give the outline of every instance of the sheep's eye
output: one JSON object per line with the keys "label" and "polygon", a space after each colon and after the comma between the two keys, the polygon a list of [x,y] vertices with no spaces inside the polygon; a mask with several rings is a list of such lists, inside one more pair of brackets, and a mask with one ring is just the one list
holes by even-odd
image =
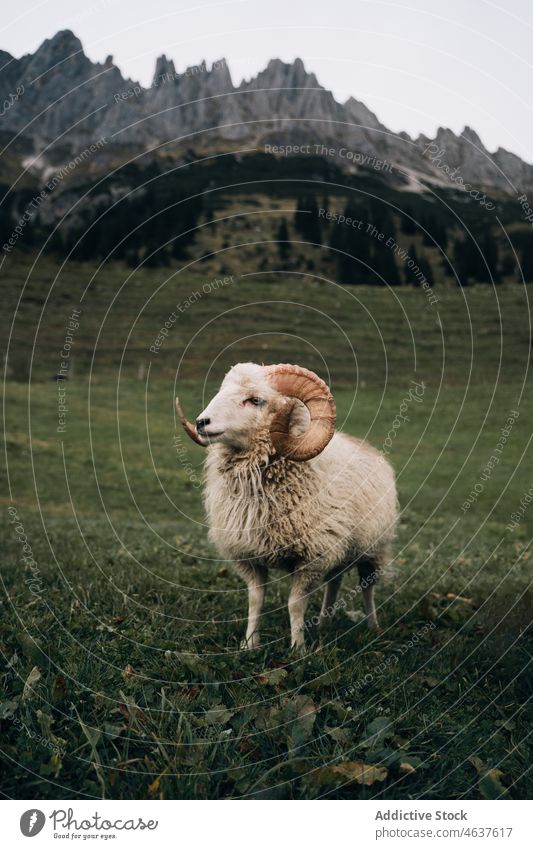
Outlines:
{"label": "sheep's eye", "polygon": [[264,400],[254,396],[247,398],[244,402],[244,404],[249,404],[258,407],[263,406],[265,402]]}

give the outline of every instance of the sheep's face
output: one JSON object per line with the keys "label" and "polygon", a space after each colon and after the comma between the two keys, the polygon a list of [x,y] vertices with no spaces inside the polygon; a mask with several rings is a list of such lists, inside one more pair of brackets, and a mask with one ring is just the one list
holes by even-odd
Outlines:
{"label": "sheep's face", "polygon": [[305,368],[290,364],[278,364],[267,366],[246,363],[234,366],[226,376],[217,395],[199,415],[195,425],[187,419],[176,397],[176,411],[186,433],[194,441],[206,447],[216,441],[238,450],[260,448],[263,456],[267,453],[287,458],[295,462],[303,462],[312,459],[322,452],[333,436],[335,425],[335,403],[327,384],[314,373]]}
{"label": "sheep's face", "polygon": [[[204,444],[222,443],[239,450],[245,450],[251,448],[261,436],[267,436],[272,419],[289,400],[277,391],[268,378],[264,367],[251,363],[235,365],[225,377],[219,391],[197,418],[196,423],[196,432]],[[304,403],[292,399],[290,425],[291,434],[298,436],[306,432],[309,425],[310,415]]]}

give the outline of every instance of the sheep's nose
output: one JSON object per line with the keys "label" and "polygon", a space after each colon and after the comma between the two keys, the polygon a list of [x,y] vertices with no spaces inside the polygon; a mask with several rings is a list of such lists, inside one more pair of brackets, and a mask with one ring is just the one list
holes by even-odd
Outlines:
{"label": "sheep's nose", "polygon": [[196,427],[197,431],[199,431],[204,428],[210,424],[210,418],[198,418],[196,421]]}

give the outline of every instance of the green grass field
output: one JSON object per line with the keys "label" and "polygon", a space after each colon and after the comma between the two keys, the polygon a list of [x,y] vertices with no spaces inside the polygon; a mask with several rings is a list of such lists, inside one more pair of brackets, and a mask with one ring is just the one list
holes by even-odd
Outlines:
{"label": "green grass field", "polygon": [[[341,289],[307,277],[245,276],[217,288],[197,271],[140,270],[38,262],[25,286],[30,262],[10,260],[3,266],[3,336],[10,339],[4,405],[6,482],[2,520],[2,767],[0,793],[16,798],[465,798],[527,797],[531,758],[530,589],[532,506],[509,527],[533,481],[530,443],[533,403],[527,374],[531,343],[528,291],[515,286],[438,291],[438,305],[429,305],[423,290]],[[245,359],[300,362],[330,379],[343,429],[383,447],[389,433],[402,510],[394,566],[377,591],[383,633],[371,637],[362,626],[355,574],[343,584],[344,607],[322,635],[312,625],[320,598],[310,604],[307,656],[295,658],[288,649],[287,578],[276,574],[268,595],[263,648],[250,654],[239,651],[246,609],[246,588],[208,545],[199,483],[203,453],[176,430],[173,403],[176,387],[191,418],[202,408],[230,363]],[[68,319],[74,308],[82,310],[69,356],[69,380],[59,385],[50,378],[59,370]],[[425,385],[422,401],[409,404],[408,422],[392,427],[411,380]],[[200,292],[179,316],[156,354],[149,350],[172,310]],[[64,431],[58,432],[58,391],[65,392]]]}

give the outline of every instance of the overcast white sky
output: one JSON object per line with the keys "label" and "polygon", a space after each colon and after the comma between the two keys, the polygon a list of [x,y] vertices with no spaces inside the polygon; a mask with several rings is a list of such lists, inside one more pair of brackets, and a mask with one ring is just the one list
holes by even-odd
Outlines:
{"label": "overcast white sky", "polygon": [[467,124],[475,128],[490,151],[502,146],[533,162],[533,56],[533,0],[339,0],[103,0],[88,0],[84,3],[67,0],[29,0],[24,4],[6,4],[0,25],[0,47],[18,57],[37,48],[40,43],[60,29],[71,28],[80,38],[89,58],[101,62],[110,53],[123,74],[148,84],[152,76],[156,57],[163,53],[174,60],[178,71],[205,58],[209,62],[226,57],[235,83],[256,73],[274,56],[290,62],[298,55],[341,102],[351,95],[365,102],[391,130],[433,135],[439,125],[451,127],[457,133]]}

